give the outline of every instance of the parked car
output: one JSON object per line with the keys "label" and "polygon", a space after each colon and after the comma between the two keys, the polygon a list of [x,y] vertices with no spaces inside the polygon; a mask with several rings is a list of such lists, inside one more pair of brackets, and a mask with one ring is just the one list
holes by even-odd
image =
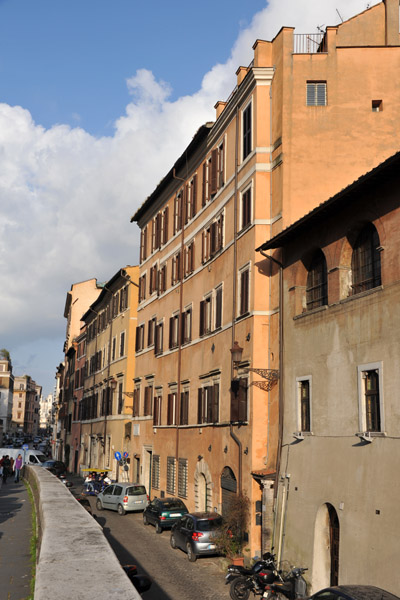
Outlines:
{"label": "parked car", "polygon": [[86,496],[97,496],[102,490],[103,486],[101,482],[95,481],[88,481],[90,482],[85,482],[82,487],[81,495]]}
{"label": "parked car", "polygon": [[51,468],[52,473],[57,475],[58,476],[64,474],[67,470],[66,465],[61,461],[59,461],[51,459],[52,460],[45,460],[42,464],[41,466],[45,468]]}
{"label": "parked car", "polygon": [[156,533],[162,533],[163,529],[172,527],[172,525],[180,519],[185,514],[189,512],[186,506],[180,499],[173,497],[167,497],[165,498],[155,498],[150,502],[144,511],[143,516],[143,525],[154,524],[156,529]]}
{"label": "parked car", "polygon": [[119,515],[124,515],[129,511],[140,511],[145,509],[148,502],[148,498],[145,486],[135,483],[116,483],[106,487],[103,492],[100,492],[97,497],[96,503],[96,507],[98,510],[107,509],[118,511]]}
{"label": "parked car", "polygon": [[310,596],[309,599],[316,600],[399,600],[399,597],[392,594],[378,587],[367,585],[339,585],[324,589]]}
{"label": "parked car", "polygon": [[180,548],[186,552],[190,562],[195,562],[198,556],[216,554],[216,545],[213,540],[214,536],[223,525],[222,517],[218,513],[212,512],[195,512],[186,514],[173,525],[171,533],[170,542],[172,548]]}

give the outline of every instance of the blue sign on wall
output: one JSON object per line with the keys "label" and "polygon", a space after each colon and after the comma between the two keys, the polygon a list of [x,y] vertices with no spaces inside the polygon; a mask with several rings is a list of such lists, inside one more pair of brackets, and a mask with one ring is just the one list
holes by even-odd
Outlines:
{"label": "blue sign on wall", "polygon": [[23,444],[22,447],[23,450],[25,451],[29,449],[29,445],[27,444]]}
{"label": "blue sign on wall", "polygon": [[121,459],[121,453],[117,451],[118,452],[115,452],[114,456],[116,460],[120,461]]}
{"label": "blue sign on wall", "polygon": [[129,454],[129,453],[125,451],[123,454],[123,456],[124,458],[128,458]]}

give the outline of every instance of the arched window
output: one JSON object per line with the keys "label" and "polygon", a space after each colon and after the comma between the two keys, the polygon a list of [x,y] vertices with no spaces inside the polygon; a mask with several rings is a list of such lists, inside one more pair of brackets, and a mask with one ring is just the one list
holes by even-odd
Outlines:
{"label": "arched window", "polygon": [[321,250],[319,250],[315,253],[311,262],[307,277],[306,298],[306,302],[307,310],[311,310],[318,307],[326,305],[328,303],[327,292],[327,268],[325,256]]}
{"label": "arched window", "polygon": [[378,249],[380,245],[379,237],[375,227],[371,224],[367,224],[362,230],[359,235],[353,248],[352,259],[352,294],[356,294],[376,287],[381,284],[381,271],[380,252]]}

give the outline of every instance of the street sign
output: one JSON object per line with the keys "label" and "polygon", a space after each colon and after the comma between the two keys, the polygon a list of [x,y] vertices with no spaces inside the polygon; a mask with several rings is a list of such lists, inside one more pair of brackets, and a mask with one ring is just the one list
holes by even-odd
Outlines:
{"label": "street sign", "polygon": [[25,451],[29,449],[29,445],[27,444],[23,444],[22,447],[23,450]]}
{"label": "street sign", "polygon": [[129,453],[125,451],[123,454],[123,456],[124,458],[128,458],[129,454]]}
{"label": "street sign", "polygon": [[120,461],[121,459],[121,453],[117,451],[118,452],[115,452],[114,456],[116,460]]}

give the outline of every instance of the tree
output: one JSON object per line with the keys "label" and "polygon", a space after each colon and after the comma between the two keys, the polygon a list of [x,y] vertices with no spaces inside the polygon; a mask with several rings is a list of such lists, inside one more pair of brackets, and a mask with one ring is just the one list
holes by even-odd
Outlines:
{"label": "tree", "polygon": [[10,362],[11,362],[11,359],[10,354],[8,350],[4,348],[0,349],[0,359],[7,360]]}

